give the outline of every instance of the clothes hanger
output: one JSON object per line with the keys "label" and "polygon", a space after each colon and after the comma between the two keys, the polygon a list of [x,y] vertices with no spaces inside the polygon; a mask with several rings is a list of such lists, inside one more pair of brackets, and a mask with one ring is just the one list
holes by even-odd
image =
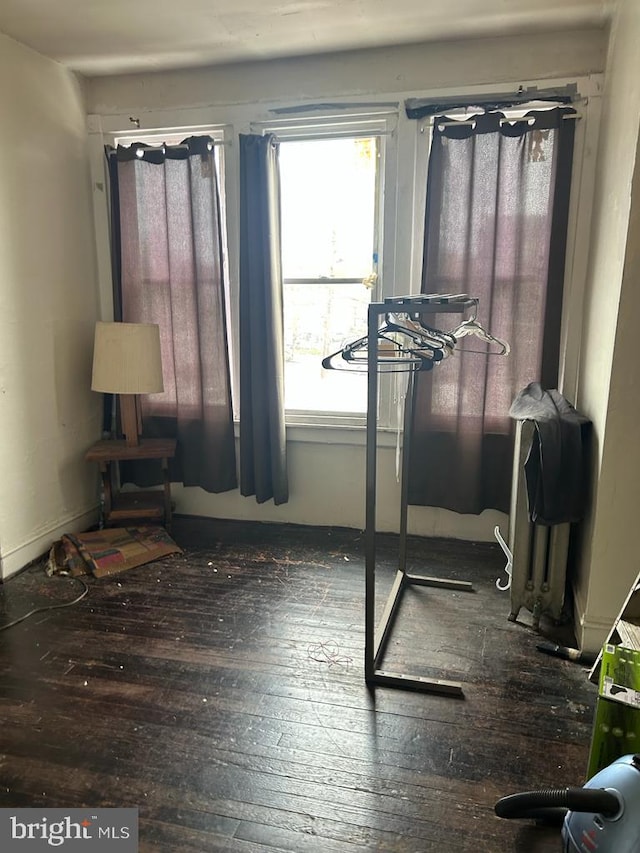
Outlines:
{"label": "clothes hanger", "polygon": [[464,350],[464,352],[477,353],[488,355],[508,355],[510,352],[510,345],[506,342],[494,336],[485,329],[477,319],[477,314],[479,299],[473,298],[474,308],[471,317],[463,321],[454,329],[449,333],[457,342],[463,337],[467,335],[473,335],[488,344],[494,344],[500,347],[499,352],[489,352],[482,350]]}
{"label": "clothes hanger", "polygon": [[[441,361],[453,353],[457,342],[456,336],[452,333],[433,328],[422,322],[422,312],[410,311],[412,307],[434,297],[421,296],[405,302],[409,311],[388,312],[376,335],[377,340],[384,343],[384,347],[378,347],[375,359],[380,371],[399,372],[405,370],[432,369],[433,364]],[[367,370],[369,362],[369,335],[359,338],[345,345],[339,350],[322,358],[322,366],[326,369],[354,369]],[[437,298],[447,301],[464,299],[470,301],[465,294],[455,294]],[[473,298],[474,312],[471,319],[475,321],[478,300]],[[342,364],[342,360],[348,363],[348,367]],[[405,307],[404,300],[401,307]],[[468,327],[470,333],[470,319]]]}
{"label": "clothes hanger", "polygon": [[422,336],[428,340],[432,341],[438,348],[442,350],[444,358],[453,353],[456,345],[456,339],[450,332],[439,329],[429,325],[420,316],[416,320],[410,319],[409,322],[418,327]]}
{"label": "clothes hanger", "polygon": [[474,352],[489,355],[508,355],[510,352],[510,344],[497,338],[488,332],[476,319],[464,321],[455,329],[451,333],[454,338],[458,341],[463,337],[467,335],[473,335],[488,344],[494,344],[500,347],[499,351],[495,352],[488,352],[481,350],[463,350],[466,352]]}
{"label": "clothes hanger", "polygon": [[[453,344],[443,337],[421,328],[408,318],[391,313],[386,315],[383,324],[377,329],[377,339],[386,342],[386,350],[395,350],[394,358],[403,357],[426,359],[433,361],[440,361],[449,354],[446,348],[448,343],[452,350]],[[344,347],[344,357],[350,360],[355,360],[354,352],[368,348],[368,337],[364,337]]]}
{"label": "clothes hanger", "polygon": [[408,315],[390,314],[385,315],[385,328],[405,335],[415,341],[417,349],[431,349],[435,351],[444,351],[445,347],[453,348],[455,341],[448,334],[419,323]]}
{"label": "clothes hanger", "polygon": [[[404,356],[396,357],[392,355],[376,358],[376,364],[380,373],[405,373],[417,370],[431,370],[435,362],[417,357],[408,357]],[[366,356],[356,358],[352,357],[346,358],[343,349],[323,358],[322,365],[324,369],[368,373],[368,357]]]}
{"label": "clothes hanger", "polygon": [[433,357],[439,361],[453,354],[457,342],[451,333],[440,330],[425,323],[422,314],[411,315],[411,313],[403,314],[390,313],[385,316],[385,328],[400,332],[408,336],[415,341],[417,352],[423,349],[432,350],[440,355]]}
{"label": "clothes hanger", "polygon": [[[368,336],[364,336],[345,345],[339,350],[324,357],[321,363],[323,368],[335,370],[346,370],[367,372],[368,364]],[[393,352],[383,360],[390,360],[398,367],[405,364],[407,360],[403,359],[401,363],[396,356],[397,346],[394,341],[389,341]],[[417,359],[411,358],[409,363],[414,364]],[[380,354],[376,360],[380,361]]]}
{"label": "clothes hanger", "polygon": [[[375,363],[379,366],[386,366],[386,370],[391,370],[395,367],[399,369],[404,365],[408,365],[410,369],[431,369],[434,363],[442,360],[442,353],[438,352],[414,349],[408,350],[397,344],[393,349],[378,350]],[[357,364],[368,365],[368,347],[354,350],[349,346],[342,350],[342,358],[350,364]]]}
{"label": "clothes hanger", "polygon": [[[383,372],[397,372],[409,370],[430,370],[435,362],[442,360],[444,356],[443,350],[433,344],[433,340],[428,344],[425,335],[418,336],[402,328],[390,328],[386,323],[378,329],[376,340],[385,346],[377,348],[376,363]],[[322,366],[327,369],[336,369],[367,370],[369,358],[369,339],[367,335],[345,345],[339,350],[322,358]],[[346,361],[348,366],[342,365],[341,360]],[[407,342],[398,339],[404,336]]]}

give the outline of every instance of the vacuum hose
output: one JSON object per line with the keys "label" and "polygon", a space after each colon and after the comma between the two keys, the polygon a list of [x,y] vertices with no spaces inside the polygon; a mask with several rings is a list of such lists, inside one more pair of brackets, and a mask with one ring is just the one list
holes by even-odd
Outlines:
{"label": "vacuum hose", "polygon": [[612,817],[620,813],[621,803],[616,794],[608,790],[571,787],[557,789],[546,789],[515,794],[500,799],[495,806],[495,812],[498,817],[510,819],[525,818],[539,818],[548,817],[559,809],[567,809],[578,812],[587,812]]}

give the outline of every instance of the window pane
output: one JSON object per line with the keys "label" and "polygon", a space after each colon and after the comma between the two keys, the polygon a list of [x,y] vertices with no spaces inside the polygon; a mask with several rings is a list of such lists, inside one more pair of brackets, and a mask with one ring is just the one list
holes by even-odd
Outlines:
{"label": "window pane", "polygon": [[[376,271],[376,204],[378,157],[378,138],[313,139],[280,143],[283,278],[288,282],[284,288],[285,324],[285,405],[287,410],[359,414],[366,413],[366,373],[325,370],[321,364],[323,357],[338,350],[346,343],[366,334],[367,307],[371,298],[371,290],[360,282]],[[295,283],[296,279],[332,279],[357,279],[358,283]]]}
{"label": "window pane", "polygon": [[367,334],[367,309],[370,299],[370,291],[362,284],[323,284],[287,284],[284,288],[285,320],[285,408],[289,409],[364,414],[366,410],[367,381],[364,373],[330,370],[323,368],[321,362],[325,356],[337,351],[346,343]]}
{"label": "window pane", "polygon": [[328,140],[283,141],[280,145],[280,173],[281,177],[283,274],[285,279],[330,277],[363,279],[373,272],[375,208],[376,202],[377,138],[348,138]]}

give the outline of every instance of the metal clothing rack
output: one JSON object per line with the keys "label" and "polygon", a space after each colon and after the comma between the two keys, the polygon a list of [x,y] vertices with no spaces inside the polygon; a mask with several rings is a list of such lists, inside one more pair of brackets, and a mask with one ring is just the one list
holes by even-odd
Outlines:
{"label": "metal clothing rack", "polygon": [[460,313],[477,306],[477,300],[464,294],[445,296],[426,295],[422,296],[390,298],[381,303],[370,303],[368,310],[367,361],[368,387],[366,433],[366,520],[365,543],[365,679],[368,684],[436,693],[464,699],[462,685],[458,682],[415,676],[390,671],[381,666],[404,592],[410,585],[416,585],[467,591],[474,591],[471,582],[442,579],[410,573],[406,570],[406,548],[408,505],[409,445],[416,371],[415,366],[410,368],[404,413],[404,432],[401,477],[401,494],[398,566],[393,584],[378,625],[375,618],[376,548],[376,467],[378,388],[378,359],[377,336],[380,317],[391,312],[406,313],[415,318],[425,314]]}

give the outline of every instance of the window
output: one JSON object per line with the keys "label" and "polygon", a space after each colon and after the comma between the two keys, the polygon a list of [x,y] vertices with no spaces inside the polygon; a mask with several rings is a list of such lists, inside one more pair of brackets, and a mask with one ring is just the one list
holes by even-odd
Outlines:
{"label": "window", "polygon": [[380,272],[381,268],[383,167],[386,125],[382,120],[365,121],[272,128],[280,141],[280,161],[285,355],[285,404],[288,422],[362,423],[366,414],[367,386],[365,373],[331,371],[321,367],[323,357],[340,349],[345,343],[367,334],[367,305],[381,293]]}

